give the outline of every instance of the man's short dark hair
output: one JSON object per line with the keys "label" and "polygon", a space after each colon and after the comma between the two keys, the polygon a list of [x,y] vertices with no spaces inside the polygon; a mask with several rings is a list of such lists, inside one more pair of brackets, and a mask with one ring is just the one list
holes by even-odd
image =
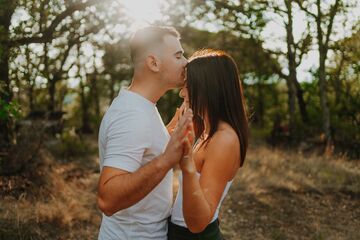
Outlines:
{"label": "man's short dark hair", "polygon": [[171,35],[179,39],[180,39],[180,35],[178,31],[174,28],[173,27],[159,26],[149,26],[144,28],[143,28],[136,31],[136,32],[133,36],[130,42],[130,51],[132,62],[134,63],[136,58],[142,53],[147,50],[151,47],[155,46],[156,44],[163,43],[165,35]]}

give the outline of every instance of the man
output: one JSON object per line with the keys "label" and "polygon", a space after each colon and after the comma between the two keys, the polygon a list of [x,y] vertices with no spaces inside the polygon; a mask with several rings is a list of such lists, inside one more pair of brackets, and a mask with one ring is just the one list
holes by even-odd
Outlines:
{"label": "man", "polygon": [[122,89],[109,108],[102,121],[99,133],[99,143],[100,165],[101,171],[98,188],[98,207],[104,212],[100,229],[99,239],[166,239],[167,231],[167,219],[170,213],[172,201],[172,167],[178,163],[183,155],[184,139],[192,120],[192,113],[189,109],[180,119],[177,128],[170,137],[161,119],[155,104],[163,94],[170,89],[180,87],[184,84],[186,60],[179,39],[179,33],[172,28],[162,27],[147,27],[136,32],[130,43],[131,56],[134,66],[134,75],[129,89]]}

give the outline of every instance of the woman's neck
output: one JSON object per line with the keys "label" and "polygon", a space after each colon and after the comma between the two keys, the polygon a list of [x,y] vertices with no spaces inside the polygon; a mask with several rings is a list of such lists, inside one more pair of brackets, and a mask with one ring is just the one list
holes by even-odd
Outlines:
{"label": "woman's neck", "polygon": [[[210,123],[208,117],[205,117],[204,122],[204,130],[201,136],[202,139],[206,139],[209,134],[211,129],[210,127]],[[220,119],[217,126],[217,130],[221,130],[225,128],[226,126],[226,122],[225,122],[221,120]]]}
{"label": "woman's neck", "polygon": [[203,133],[204,135],[208,135],[210,131],[210,124],[209,119],[207,115],[208,114],[205,114],[204,121],[204,129]]}

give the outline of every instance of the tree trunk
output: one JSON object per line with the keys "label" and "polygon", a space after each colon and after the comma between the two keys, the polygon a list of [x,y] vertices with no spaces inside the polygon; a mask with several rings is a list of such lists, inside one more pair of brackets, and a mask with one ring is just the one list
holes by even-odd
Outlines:
{"label": "tree trunk", "polygon": [[[97,82],[97,78],[98,74],[97,69],[95,65],[95,60],[94,62],[94,69],[95,67],[94,73],[90,76],[89,76],[91,80],[91,91],[92,93],[95,110],[96,118],[100,118],[100,106],[99,91]],[[95,59],[95,56],[94,57]]]}
{"label": "tree trunk", "polygon": [[341,98],[342,93],[341,92],[342,89],[341,76],[342,69],[345,61],[345,54],[343,50],[341,53],[341,57],[339,65],[335,75],[334,84],[335,96],[335,100],[336,104],[340,104]]}
{"label": "tree trunk", "polygon": [[49,97],[48,110],[50,113],[55,111],[55,81],[52,80],[54,79],[49,79],[48,91]]}
{"label": "tree trunk", "polygon": [[34,84],[32,83],[30,83],[30,85],[28,89],[29,101],[29,111],[32,112],[35,110],[34,101],[33,93],[34,91]]}
{"label": "tree trunk", "polygon": [[[3,104],[8,105],[11,101],[13,97],[9,75],[9,55],[10,51],[9,42],[9,27],[11,22],[11,18],[13,14],[15,8],[15,4],[11,0],[9,4],[7,1],[0,1],[0,64],[0,99],[2,100],[2,104],[0,104],[0,108],[4,108]],[[0,124],[0,152],[8,148],[14,141],[15,136],[11,119],[7,118],[1,119]]]}
{"label": "tree trunk", "polygon": [[287,39],[287,54],[289,71],[289,75],[286,82],[287,83],[288,91],[289,116],[289,121],[290,141],[294,140],[294,137],[296,125],[295,119],[296,103],[296,91],[295,82],[297,81],[296,70],[296,63],[294,43],[293,30],[292,10],[291,1],[285,0],[285,4],[287,9],[287,13],[288,21],[286,25]]}
{"label": "tree trunk", "polygon": [[111,104],[115,96],[115,91],[114,87],[115,87],[116,82],[115,78],[116,80],[115,74],[111,74],[110,76],[111,76],[110,90],[109,99],[109,105]]}
{"label": "tree trunk", "polygon": [[317,15],[316,19],[317,29],[317,33],[319,49],[319,83],[320,99],[322,111],[322,123],[326,141],[326,148],[325,153],[332,154],[333,150],[333,144],[331,132],[330,117],[330,112],[328,104],[327,95],[326,72],[325,62],[326,62],[330,36],[331,35],[333,22],[339,5],[339,0],[336,0],[335,4],[330,8],[330,18],[328,24],[324,42],[323,28],[322,30],[323,15],[321,7],[321,1],[317,0],[316,4],[317,6]]}
{"label": "tree trunk", "polygon": [[55,111],[55,82],[56,84],[54,77],[50,77],[49,66],[48,49],[48,45],[46,42],[44,45],[44,65],[45,67],[44,72],[44,76],[45,76],[47,80],[48,98],[48,104],[47,109],[49,113],[51,113]]}
{"label": "tree trunk", "polygon": [[261,81],[263,80],[260,80],[257,84],[258,95],[258,99],[257,110],[258,108],[257,115],[256,113],[258,119],[259,125],[262,129],[264,126],[264,108],[265,110],[264,103],[264,96]]}
{"label": "tree trunk", "polygon": [[83,82],[83,79],[81,79],[80,82],[80,92],[81,108],[81,112],[82,116],[81,117],[82,121],[81,132],[84,133],[91,133],[91,129],[89,121],[89,108],[88,99],[86,96],[85,90],[85,86]]}
{"label": "tree trunk", "polygon": [[295,84],[297,96],[298,103],[301,116],[303,123],[309,123],[309,119],[307,110],[306,105],[303,94],[303,90],[302,90],[301,86],[297,80],[296,78]]}
{"label": "tree trunk", "polygon": [[26,46],[25,54],[26,58],[27,66],[28,66],[24,77],[28,85],[27,90],[25,91],[27,91],[29,106],[29,111],[30,113],[34,111],[34,96],[33,96],[35,84],[35,80],[33,79],[32,78],[30,73],[32,70],[30,62],[31,62],[30,53],[28,46]]}
{"label": "tree trunk", "polygon": [[89,105],[88,98],[86,95],[85,88],[87,79],[85,77],[85,83],[84,85],[84,80],[81,75],[80,72],[81,68],[79,58],[80,60],[80,44],[77,44],[78,60],[78,76],[80,79],[79,88],[80,86],[80,96],[81,116],[82,124],[81,129],[81,133],[91,133],[91,129],[89,121]]}
{"label": "tree trunk", "polygon": [[319,62],[319,83],[320,99],[322,111],[322,120],[323,130],[325,135],[327,148],[329,148],[332,144],[332,140],[330,126],[330,112],[329,110],[327,97],[326,78],[325,67],[326,53],[322,45],[319,50],[320,51]]}

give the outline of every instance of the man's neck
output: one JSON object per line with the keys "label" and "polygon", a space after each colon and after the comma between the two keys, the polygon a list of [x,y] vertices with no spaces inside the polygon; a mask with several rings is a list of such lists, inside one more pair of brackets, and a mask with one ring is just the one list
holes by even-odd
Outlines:
{"label": "man's neck", "polygon": [[166,93],[167,89],[165,89],[161,86],[158,86],[156,80],[148,79],[145,82],[142,78],[142,80],[139,80],[134,77],[132,82],[128,89],[128,90],[136,93],[142,96],[155,104],[162,96]]}

